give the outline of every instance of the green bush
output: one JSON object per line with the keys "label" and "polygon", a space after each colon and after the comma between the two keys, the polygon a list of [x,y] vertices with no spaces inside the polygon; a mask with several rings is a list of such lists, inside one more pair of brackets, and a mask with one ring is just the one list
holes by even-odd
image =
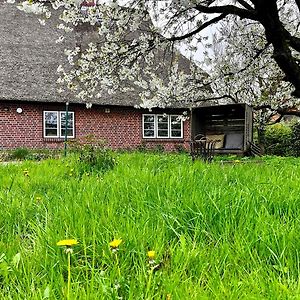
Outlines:
{"label": "green bush", "polygon": [[30,153],[30,151],[26,148],[18,148],[14,150],[13,151],[11,154],[11,159],[23,160],[27,158],[27,157]]}
{"label": "green bush", "polygon": [[295,123],[291,126],[292,132],[291,139],[292,155],[296,156],[300,156],[300,123],[299,121]]}
{"label": "green bush", "polygon": [[79,166],[79,173],[89,172],[96,171],[104,172],[109,170],[113,168],[116,164],[116,160],[111,150],[107,148],[104,141],[95,139],[92,135],[87,136],[83,142],[79,141],[73,141],[70,145],[71,150],[80,156],[78,158]]}
{"label": "green bush", "polygon": [[272,125],[267,127],[265,135],[265,146],[266,154],[284,156],[288,156],[293,154],[292,151],[292,128],[289,126],[283,123],[277,123],[279,124]]}

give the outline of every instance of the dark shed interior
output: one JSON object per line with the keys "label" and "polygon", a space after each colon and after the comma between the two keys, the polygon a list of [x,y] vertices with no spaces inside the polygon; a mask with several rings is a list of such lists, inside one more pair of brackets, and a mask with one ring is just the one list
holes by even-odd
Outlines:
{"label": "dark shed interior", "polygon": [[246,104],[230,104],[228,105],[210,106],[195,108],[192,111],[192,140],[196,135],[201,134],[210,139],[219,141],[216,145],[216,153],[234,153],[241,154],[247,151],[249,143],[253,141],[253,115],[252,108]]}

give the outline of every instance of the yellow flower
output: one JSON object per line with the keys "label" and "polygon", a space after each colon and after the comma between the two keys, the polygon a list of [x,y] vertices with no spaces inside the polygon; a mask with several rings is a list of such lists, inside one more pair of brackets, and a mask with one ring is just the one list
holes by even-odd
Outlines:
{"label": "yellow flower", "polygon": [[61,241],[57,242],[57,246],[65,246],[70,247],[78,244],[78,241],[74,239],[69,239],[65,240],[59,240]]}
{"label": "yellow flower", "polygon": [[235,163],[240,163],[240,160],[234,160]]}
{"label": "yellow flower", "polygon": [[114,249],[118,248],[121,243],[122,243],[122,239],[115,239],[109,243],[109,246]]}
{"label": "yellow flower", "polygon": [[152,251],[148,251],[147,254],[148,258],[151,260],[153,260],[155,257],[155,251],[151,250]]}

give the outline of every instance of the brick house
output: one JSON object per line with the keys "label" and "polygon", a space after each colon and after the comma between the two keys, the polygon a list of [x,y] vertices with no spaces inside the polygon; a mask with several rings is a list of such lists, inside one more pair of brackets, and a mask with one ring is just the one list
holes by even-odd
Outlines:
{"label": "brick house", "polygon": [[[139,102],[138,92],[120,93],[89,101],[94,105],[89,108],[71,95],[58,93],[56,84],[58,63],[65,60],[64,51],[65,45],[54,43],[61,34],[56,26],[56,22],[51,19],[47,21],[46,26],[40,25],[36,17],[19,11],[15,6],[0,1],[0,80],[1,84],[0,93],[0,149],[10,149],[24,147],[39,149],[46,148],[62,148],[64,143],[66,118],[66,103],[68,103],[69,118],[67,131],[68,139],[80,139],[91,134],[98,138],[106,141],[109,147],[115,149],[126,148],[136,148],[142,145],[151,148],[159,146],[167,150],[173,150],[184,147],[188,150],[191,137],[200,134],[217,136],[223,141],[218,152],[231,153],[242,153],[246,151],[248,142],[252,140],[252,116],[251,109],[243,104],[236,104],[213,107],[199,107],[189,111],[190,119],[186,121],[178,121],[177,117],[187,110],[186,108],[153,109],[152,111],[134,108]],[[71,49],[78,44],[78,39],[82,42],[88,42],[89,37],[94,33],[83,27],[84,32],[76,32],[68,37],[67,42]],[[180,55],[179,60],[179,68],[188,69],[190,61]]]}
{"label": "brick house", "polygon": [[[124,93],[90,101],[94,104],[89,109],[73,96],[65,94],[58,94],[56,82],[58,76],[56,71],[59,63],[66,59],[63,53],[65,45],[55,43],[61,34],[57,28],[55,21],[48,20],[45,26],[40,25],[36,16],[26,14],[20,11],[14,6],[1,1],[0,6],[0,78],[1,82],[0,95],[0,149],[10,149],[19,147],[38,148],[61,148],[64,142],[65,130],[65,116],[66,102],[69,102],[68,139],[81,138],[90,134],[106,141],[108,145],[114,149],[123,148],[135,148],[141,145],[152,147],[158,144],[169,150],[174,149],[175,145],[187,146],[190,138],[190,123],[179,121],[174,125],[177,115],[182,114],[183,109],[156,110],[151,111],[133,108],[139,103],[138,93],[128,94]],[[67,44],[73,47],[78,44],[78,37],[85,38],[92,36],[93,32],[75,33],[68,38]],[[181,57],[183,64],[189,64],[187,58]]]}

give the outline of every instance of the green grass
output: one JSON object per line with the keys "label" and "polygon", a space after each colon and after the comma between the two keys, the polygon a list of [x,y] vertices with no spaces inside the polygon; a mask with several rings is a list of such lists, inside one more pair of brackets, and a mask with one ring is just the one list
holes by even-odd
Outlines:
{"label": "green grass", "polygon": [[[187,155],[140,154],[119,154],[117,167],[105,173],[80,173],[75,159],[57,160],[0,165],[0,299],[62,299],[66,296],[67,280],[67,257],[63,248],[56,246],[57,241],[67,238],[76,238],[81,243],[74,247],[71,264],[72,282],[72,299],[300,299],[300,238],[300,159],[270,157],[258,162],[245,161],[232,163],[217,162],[208,165],[198,161],[193,164]],[[156,250],[157,270],[151,272],[147,259],[147,250]],[[123,239],[116,257],[107,244],[114,238]]]}

